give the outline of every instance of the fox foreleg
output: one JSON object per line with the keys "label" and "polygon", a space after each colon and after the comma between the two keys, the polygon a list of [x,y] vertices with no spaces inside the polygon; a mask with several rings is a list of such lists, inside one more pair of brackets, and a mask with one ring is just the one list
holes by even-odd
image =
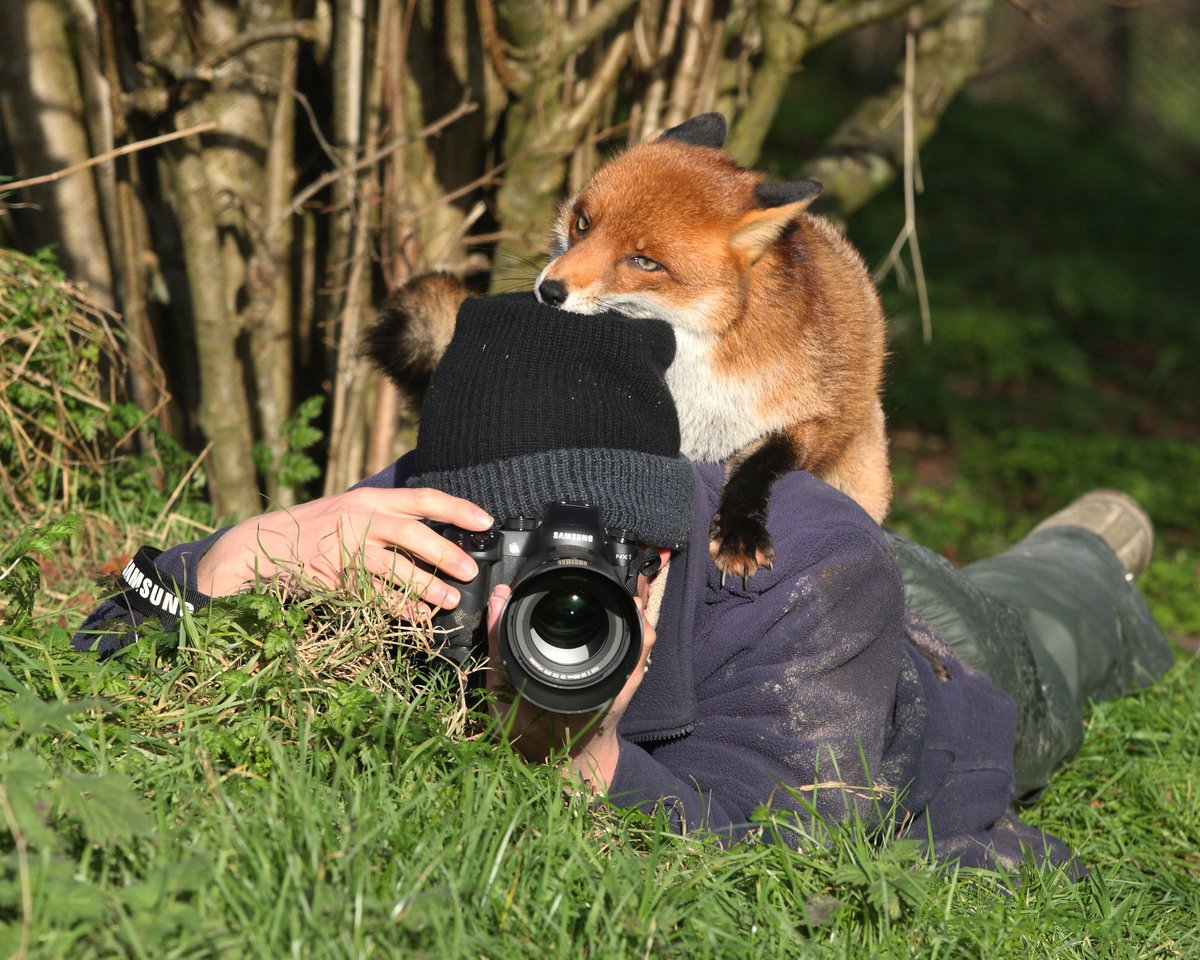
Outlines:
{"label": "fox foreleg", "polygon": [[794,441],[784,432],[772,432],[757,440],[731,457],[727,469],[727,479],[721,494],[717,511],[710,524],[710,555],[724,578],[729,574],[741,576],[745,581],[760,569],[768,569],[774,564],[774,547],[766,526],[767,509],[772,488],[776,480],[797,466],[797,451]]}

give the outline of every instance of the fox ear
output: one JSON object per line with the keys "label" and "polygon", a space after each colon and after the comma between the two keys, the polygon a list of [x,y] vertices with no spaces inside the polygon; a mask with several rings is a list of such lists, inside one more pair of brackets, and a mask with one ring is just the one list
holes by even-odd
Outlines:
{"label": "fox ear", "polygon": [[762,207],[770,208],[806,200],[810,202],[818,196],[824,187],[820,181],[810,180],[780,183],[761,183],[754,189],[755,198]]}
{"label": "fox ear", "polygon": [[815,198],[815,194],[806,199],[762,209],[755,209],[745,214],[735,227],[731,242],[733,249],[745,255],[753,263],[761,257],[774,241],[778,239],[799,214],[805,210]]}
{"label": "fox ear", "polygon": [[724,146],[727,129],[726,120],[721,113],[711,112],[696,116],[675,127],[669,129],[662,134],[659,139],[668,139],[694,146],[707,147],[720,149]]}

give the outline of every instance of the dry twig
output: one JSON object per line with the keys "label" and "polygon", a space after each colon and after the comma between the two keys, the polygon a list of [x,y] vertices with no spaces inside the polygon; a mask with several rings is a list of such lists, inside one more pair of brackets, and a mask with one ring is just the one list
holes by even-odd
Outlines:
{"label": "dry twig", "polygon": [[915,141],[915,107],[913,95],[915,84],[915,36],[910,30],[906,36],[906,51],[904,89],[901,103],[903,114],[903,131],[905,222],[888,255],[874,277],[877,284],[894,268],[900,277],[903,266],[899,258],[901,250],[907,245],[912,259],[922,323],[923,341],[928,344],[932,338],[931,319],[925,278],[916,225],[915,196],[919,187],[920,173]]}
{"label": "dry twig", "polygon": [[55,181],[116,158],[179,139],[212,131],[219,125],[214,121],[207,121],[182,130],[127,144],[51,173],[36,177],[0,185],[0,192],[23,189]]}

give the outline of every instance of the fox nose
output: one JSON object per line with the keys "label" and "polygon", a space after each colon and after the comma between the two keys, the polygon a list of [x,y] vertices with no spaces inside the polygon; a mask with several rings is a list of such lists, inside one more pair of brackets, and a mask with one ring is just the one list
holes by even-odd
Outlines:
{"label": "fox nose", "polygon": [[537,289],[538,297],[543,303],[554,306],[559,306],[567,300],[568,293],[567,289],[563,283],[554,279],[548,278],[542,280]]}

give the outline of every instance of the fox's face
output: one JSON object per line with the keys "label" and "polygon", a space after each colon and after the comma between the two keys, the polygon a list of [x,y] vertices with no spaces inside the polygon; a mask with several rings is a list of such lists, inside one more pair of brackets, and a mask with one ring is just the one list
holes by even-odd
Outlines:
{"label": "fox's face", "polygon": [[721,150],[660,140],[637,146],[601,168],[576,196],[564,204],[555,226],[555,256],[539,275],[534,291],[540,301],[585,315],[611,309],[634,318],[661,318],[679,329],[718,334],[743,312],[751,270],[782,231],[811,200],[766,208],[756,196],[763,175],[741,169]]}

